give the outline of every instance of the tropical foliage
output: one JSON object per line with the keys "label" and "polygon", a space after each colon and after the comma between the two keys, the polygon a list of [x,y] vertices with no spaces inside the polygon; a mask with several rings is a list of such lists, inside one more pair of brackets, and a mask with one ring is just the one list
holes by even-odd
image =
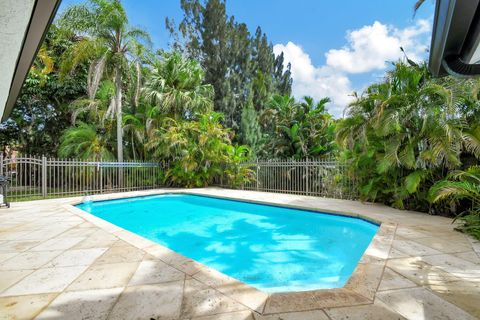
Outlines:
{"label": "tropical foliage", "polygon": [[108,146],[108,137],[97,130],[101,130],[94,125],[90,125],[85,123],[79,123],[77,126],[69,128],[65,131],[61,138],[61,143],[59,147],[59,156],[65,158],[74,155],[79,159],[106,160],[113,160],[114,158]]}
{"label": "tropical foliage", "polygon": [[465,171],[458,170],[451,172],[445,180],[436,183],[430,190],[429,194],[430,198],[433,203],[445,202],[451,205],[462,205],[462,201],[466,209],[456,217],[463,221],[463,223],[460,227],[461,230],[469,233],[480,239],[480,166],[472,166]]}
{"label": "tropical foliage", "polygon": [[86,70],[79,68],[79,72],[74,76],[68,74],[61,78],[58,71],[61,64],[61,56],[73,45],[74,40],[69,37],[65,37],[63,31],[54,24],[50,29],[28,76],[16,104],[9,118],[1,124],[0,137],[0,144],[4,153],[15,150],[24,154],[54,155],[60,143],[60,133],[70,126],[70,105],[73,100],[85,94]]}
{"label": "tropical foliage", "polygon": [[273,156],[277,158],[287,158],[302,159],[308,157],[316,157],[331,156],[336,147],[334,141],[334,130],[335,126],[332,116],[326,111],[325,106],[330,100],[326,98],[315,103],[313,98],[309,97],[304,97],[304,102],[297,102],[293,97],[276,95],[270,99],[268,106],[261,115],[261,119],[266,135],[266,144],[263,152],[268,156]]}
{"label": "tropical foliage", "polygon": [[222,178],[237,186],[255,178],[252,171],[241,163],[253,157],[293,159],[338,157],[351,165],[348,177],[353,177],[363,200],[380,202],[399,208],[446,215],[457,215],[463,222],[462,230],[479,236],[479,229],[480,81],[476,79],[432,78],[425,64],[418,64],[406,58],[393,63],[385,77],[361,93],[354,93],[354,101],[346,108],[343,119],[334,119],[327,110],[330,99],[296,98],[291,96],[292,80],[289,65],[285,65],[283,54],[274,55],[272,45],[260,28],[251,34],[245,24],[228,15],[225,0],[181,0],[183,18],[178,25],[167,18],[167,27],[172,36],[171,51],[154,51],[148,33],[130,25],[126,13],[119,0],[87,0],[82,4],[68,7],[52,25],[31,69],[13,113],[0,127],[0,142],[4,153],[16,151],[29,154],[91,159],[158,161],[169,164],[164,177],[167,185],[194,187],[209,185]]}
{"label": "tropical foliage", "polygon": [[204,72],[197,61],[194,60],[184,59],[179,53],[175,52],[172,54],[164,54],[163,58],[155,60],[143,90],[145,97],[149,103],[156,107],[159,113],[165,114],[173,117],[190,118],[199,113],[204,113],[213,109],[213,100],[214,91],[211,85],[203,83],[204,79]]}
{"label": "tropical foliage", "polygon": [[352,162],[352,168],[360,182],[360,191],[365,200],[384,202],[399,208],[413,209],[435,213],[449,213],[450,208],[431,203],[428,196],[430,187],[436,182],[445,178],[449,171],[462,168],[480,158],[478,120],[478,94],[479,82],[475,80],[466,81],[448,78],[440,79],[432,79],[425,65],[407,64],[398,61],[382,82],[372,85],[347,108],[348,116],[337,124],[336,137],[341,149],[341,156]]}
{"label": "tropical foliage", "polygon": [[229,130],[223,128],[220,122],[222,115],[214,112],[199,115],[198,121],[192,120],[181,120],[170,118],[165,118],[161,126],[153,131],[150,140],[147,145],[148,149],[152,151],[155,157],[167,159],[170,163],[166,178],[171,184],[189,187],[201,187],[209,185],[225,171],[232,183],[239,184],[250,179],[250,171],[240,171],[240,169],[232,168],[245,158],[249,150],[244,146],[234,147],[229,137]]}
{"label": "tropical foliage", "polygon": [[128,19],[125,11],[119,0],[90,0],[84,4],[75,5],[68,8],[60,18],[59,25],[65,30],[72,33],[74,37],[78,39],[69,49],[63,57],[62,66],[62,72],[73,72],[79,63],[88,62],[87,95],[87,104],[94,105],[98,87],[104,77],[110,77],[114,84],[115,89],[106,113],[108,117],[115,117],[116,123],[117,157],[119,161],[123,160],[123,150],[122,107],[124,91],[123,86],[123,75],[128,66],[128,57],[139,58],[134,56],[142,42],[147,44],[151,41],[149,35],[143,30],[132,27],[128,24]]}
{"label": "tropical foliage", "polygon": [[214,89],[214,110],[224,114],[224,125],[238,132],[238,136],[245,136],[241,126],[241,121],[242,110],[252,101],[256,112],[261,112],[266,106],[272,94],[290,95],[292,82],[290,66],[284,66],[284,55],[274,56],[273,47],[259,26],[254,35],[250,33],[245,23],[237,22],[233,16],[227,16],[225,0],[180,0],[181,6],[184,12],[184,16],[177,29],[172,19],[167,19],[167,27],[171,32],[175,40],[173,44],[174,48],[182,51],[187,57],[199,61],[205,71],[205,82],[212,85]]}

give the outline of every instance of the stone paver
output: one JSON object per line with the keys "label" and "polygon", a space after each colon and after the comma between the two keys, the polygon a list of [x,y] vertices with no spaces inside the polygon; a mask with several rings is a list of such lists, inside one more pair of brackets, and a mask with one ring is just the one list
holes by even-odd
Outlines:
{"label": "stone paver", "polygon": [[383,291],[387,290],[407,288],[412,287],[416,287],[417,285],[413,282],[409,280],[405,277],[397,273],[391,269],[389,268],[385,268],[381,282],[378,288],[378,291]]}
{"label": "stone paver", "polygon": [[430,255],[439,254],[442,252],[425,245],[423,245],[412,240],[398,240],[393,242],[393,248],[400,252],[401,252],[409,256],[416,256],[421,255],[419,256]]}
{"label": "stone paver", "polygon": [[45,251],[64,250],[68,249],[72,247],[81,241],[86,239],[83,237],[67,238],[57,237],[48,240],[36,246],[29,250],[32,251]]}
{"label": "stone paver", "polygon": [[253,313],[250,311],[241,311],[239,312],[225,313],[221,314],[217,314],[209,316],[204,316],[191,318],[191,320],[255,320]]}
{"label": "stone paver", "polygon": [[221,314],[222,313],[228,313],[236,311],[247,310],[247,307],[215,290],[212,288],[194,279],[185,279],[182,315],[183,318],[192,318],[201,316]]}
{"label": "stone paver", "polygon": [[325,310],[329,317],[333,320],[344,320],[357,319],[380,320],[402,320],[406,318],[396,312],[389,309],[382,303],[377,301],[373,304],[361,306],[356,306],[339,308],[327,309]]}
{"label": "stone paver", "polygon": [[57,294],[41,294],[37,295],[28,295],[18,296],[0,297],[0,319],[16,319],[20,320],[27,319],[32,319],[55,298]]}
{"label": "stone paver", "polygon": [[179,318],[182,301],[184,280],[153,285],[133,286],[125,289],[120,297],[119,301],[115,305],[108,319],[152,319],[158,318],[163,319],[175,319]]}
{"label": "stone paver", "polygon": [[443,253],[455,253],[464,252],[472,249],[472,248],[469,242],[465,237],[461,236],[444,236],[440,235],[437,237],[431,237],[415,239],[414,241],[418,243],[435,249]]}
{"label": "stone paver", "polygon": [[0,293],[28,275],[32,273],[35,270],[15,270],[13,271],[1,271],[0,284]]}
{"label": "stone paver", "polygon": [[412,289],[405,289],[378,293],[378,298],[392,309],[408,319],[461,319],[466,320],[475,318],[456,306],[442,299],[426,289],[422,288],[414,288]]}
{"label": "stone paver", "polygon": [[54,299],[47,309],[42,312],[35,318],[36,320],[45,319],[66,319],[73,320],[96,319],[106,319],[111,310],[118,299],[124,288],[111,288],[109,289],[105,289],[81,291],[65,292]]}
{"label": "stone paver", "polygon": [[0,263],[17,255],[18,255],[18,252],[7,252],[1,253],[0,251]]}
{"label": "stone paver", "polygon": [[59,249],[54,251],[43,251],[41,252],[27,251],[13,257],[13,258],[6,260],[0,264],[0,271],[9,270],[14,270],[35,269],[39,268],[46,264],[54,258],[63,253]]}
{"label": "stone paver", "polygon": [[126,286],[138,266],[138,262],[133,262],[129,263],[101,264],[95,264],[90,267],[68,287],[67,291],[112,288]]}
{"label": "stone paver", "polygon": [[107,250],[107,248],[91,248],[89,249],[76,249],[68,250],[64,252],[45,265],[44,267],[57,267],[80,266],[88,266],[92,264],[95,260]]}
{"label": "stone paver", "polygon": [[468,252],[454,253],[453,255],[464,260],[478,264],[480,264],[480,258],[475,252],[471,251],[466,251]]}
{"label": "stone paver", "polygon": [[9,253],[13,252],[16,253],[25,251],[41,243],[39,242],[41,241],[5,241],[1,243],[0,244],[0,255],[3,251],[3,253]]}
{"label": "stone paver", "polygon": [[268,294],[257,289],[249,286],[210,268],[203,268],[192,276],[201,282],[218,290],[255,311],[261,313],[264,309],[265,304],[268,298]]}
{"label": "stone paver", "polygon": [[145,254],[145,252],[133,246],[129,245],[123,246],[125,245],[117,246],[119,245],[114,245],[105,252],[96,262],[98,264],[108,264],[117,263],[134,262],[140,262]]}
{"label": "stone paver", "polygon": [[88,267],[84,266],[75,266],[73,267],[58,267],[39,269],[30,274],[19,282],[3,292],[0,296],[10,296],[31,294],[48,293],[61,292]]}
{"label": "stone paver", "polygon": [[95,232],[91,234],[84,240],[80,242],[72,248],[78,249],[97,248],[110,247],[116,242],[120,240],[114,235],[104,231],[97,228]]}
{"label": "stone paver", "polygon": [[329,317],[325,313],[325,311],[321,310],[312,310],[314,311],[296,312],[285,313],[269,315],[264,315],[254,314],[255,320],[329,320]]}
{"label": "stone paver", "polygon": [[[294,293],[267,294],[196,262],[173,251],[70,206],[81,198],[61,199],[14,203],[11,209],[0,209],[0,319],[151,319],[256,320],[418,319],[480,319],[480,242],[455,231],[450,219],[394,209],[379,205],[351,201],[278,194],[208,188],[187,190],[192,193],[264,202],[310,209],[357,215],[383,223],[345,288]],[[166,192],[160,189],[151,191],[95,196],[95,199],[106,199]]]}
{"label": "stone paver", "polygon": [[145,260],[140,263],[135,273],[131,279],[128,285],[130,286],[134,286],[152,284],[157,284],[161,283],[166,282],[176,281],[185,279],[185,274],[161,261],[157,260]]}

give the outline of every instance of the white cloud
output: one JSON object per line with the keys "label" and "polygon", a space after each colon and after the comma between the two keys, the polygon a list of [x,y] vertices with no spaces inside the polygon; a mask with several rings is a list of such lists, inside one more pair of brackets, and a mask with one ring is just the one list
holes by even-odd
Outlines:
{"label": "white cloud", "polygon": [[329,66],[315,67],[312,62],[308,54],[298,45],[289,42],[285,45],[279,44],[275,45],[273,49],[275,54],[278,55],[282,52],[284,53],[285,65],[290,62],[293,81],[292,89],[294,97],[301,98],[304,96],[311,96],[318,100],[325,97],[330,97],[333,103],[329,107],[329,111],[337,116],[341,114],[345,105],[346,105],[352,100],[349,96],[353,90],[350,81],[346,75],[337,72]]}
{"label": "white cloud", "polygon": [[430,24],[425,20],[419,20],[415,25],[403,29],[399,29],[385,25],[377,21],[372,24],[350,32],[347,35],[348,45],[341,49],[331,49],[326,54],[327,65],[331,66],[339,70],[351,73],[362,73],[374,70],[381,70],[385,69],[387,61],[393,61],[399,59],[402,55],[399,48],[403,47],[411,59],[418,60],[425,54],[427,47],[424,35],[429,34],[430,30]]}
{"label": "white cloud", "polygon": [[[329,107],[330,112],[337,116],[341,116],[344,108],[352,100],[351,93],[355,90],[347,74],[356,74],[386,70],[388,61],[394,61],[404,56],[399,47],[404,48],[410,59],[418,61],[425,58],[428,47],[430,30],[430,22],[426,20],[418,20],[414,25],[401,29],[386,25],[377,21],[370,25],[348,32],[346,36],[347,45],[340,49],[331,49],[325,55],[327,64],[316,67],[312,62],[309,55],[305,52],[300,45],[290,42],[286,44],[276,44],[273,51],[276,55],[284,53],[286,63],[292,63],[293,93],[295,97],[300,98],[307,94],[317,99],[327,96],[332,99],[332,103]],[[358,92],[360,88],[355,88]]]}

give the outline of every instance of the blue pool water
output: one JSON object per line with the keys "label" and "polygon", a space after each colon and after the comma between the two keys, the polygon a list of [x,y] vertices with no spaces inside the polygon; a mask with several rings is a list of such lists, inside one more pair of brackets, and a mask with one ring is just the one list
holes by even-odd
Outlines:
{"label": "blue pool water", "polygon": [[160,244],[261,290],[271,292],[302,291],[316,289],[342,287],[346,283],[377,230],[377,225],[360,219],[280,207],[191,195],[168,194],[144,197],[86,203],[78,205],[79,208],[112,223]]}

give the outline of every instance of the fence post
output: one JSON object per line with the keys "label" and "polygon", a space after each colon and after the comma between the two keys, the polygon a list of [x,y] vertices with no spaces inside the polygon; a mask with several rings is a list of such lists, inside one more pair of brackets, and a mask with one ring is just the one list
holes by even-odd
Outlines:
{"label": "fence post", "polygon": [[307,157],[306,162],[306,167],[305,165],[306,171],[306,194],[308,197],[309,193],[309,160]]}
{"label": "fence post", "polygon": [[45,198],[47,197],[47,158],[44,156],[42,156],[42,197]]}
{"label": "fence post", "polygon": [[258,192],[259,188],[259,162],[257,157],[256,162],[256,189]]}
{"label": "fence post", "polygon": [[0,153],[0,175],[3,175],[4,170],[3,165],[4,164],[3,161],[4,163],[3,159],[4,161],[3,157],[3,153]]}
{"label": "fence post", "polygon": [[100,162],[98,164],[99,173],[100,187],[100,193],[103,194],[103,172],[102,159],[100,159]]}

